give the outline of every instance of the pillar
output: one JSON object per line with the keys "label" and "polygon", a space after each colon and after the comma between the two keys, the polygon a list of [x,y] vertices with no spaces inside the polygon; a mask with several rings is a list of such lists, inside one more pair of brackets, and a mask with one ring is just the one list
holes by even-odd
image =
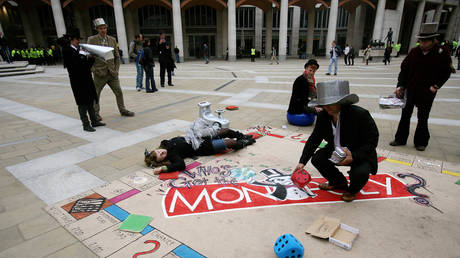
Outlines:
{"label": "pillar", "polygon": [[227,2],[228,14],[228,45],[229,61],[236,61],[236,17],[235,0],[228,0]]}
{"label": "pillar", "polygon": [[81,29],[80,30],[80,34],[83,39],[85,39],[89,36],[85,30],[82,28],[84,28],[80,9],[74,6],[73,11],[74,16],[77,28]]}
{"label": "pillar", "polygon": [[300,7],[296,6],[293,6],[293,13],[291,29],[290,51],[289,55],[293,56],[297,55],[299,37],[300,17]]}
{"label": "pillar", "polygon": [[374,25],[372,40],[378,40],[378,41],[382,40],[382,31],[383,27],[384,15],[385,10],[386,0],[378,0],[377,8],[376,13]]}
{"label": "pillar", "polygon": [[222,32],[222,40],[223,44],[222,47],[223,51],[222,54],[224,57],[225,59],[228,49],[228,11],[227,9],[223,9],[222,12],[222,24],[221,28]]}
{"label": "pillar", "polygon": [[348,21],[346,39],[346,44],[353,45],[353,40],[355,24],[355,19],[356,11],[354,10],[349,14]]}
{"label": "pillar", "polygon": [[113,4],[115,17],[117,34],[119,46],[120,49],[125,53],[123,59],[124,63],[128,63],[129,61],[128,54],[128,47],[127,42],[125,25],[123,11],[122,4],[121,0],[113,0]]}
{"label": "pillar", "polygon": [[446,33],[446,39],[452,40],[453,39],[457,41],[459,40],[458,37],[458,28],[460,25],[458,22],[459,15],[458,14],[459,7],[457,5],[452,11],[451,15],[450,16]]}
{"label": "pillar", "polygon": [[[131,9],[128,7],[127,6],[124,10],[124,15],[126,23],[126,30],[127,40],[128,42],[132,42],[135,38],[135,35],[139,33],[139,32],[134,30],[133,20],[132,15]],[[128,47],[129,45],[131,43],[128,43]]]}
{"label": "pillar", "polygon": [[397,44],[399,40],[400,29],[402,25],[401,22],[402,22],[402,18],[404,9],[405,0],[398,0],[396,10],[398,12],[399,16],[398,26],[395,28],[394,29],[393,40],[395,44]]}
{"label": "pillar", "polygon": [[217,27],[216,34],[216,56],[217,58],[221,58],[223,53],[223,48],[222,50],[223,44],[223,39],[222,34],[223,34],[221,29],[218,28],[222,28],[222,20],[223,12],[221,11],[216,10],[216,29]]}
{"label": "pillar", "polygon": [[262,52],[262,36],[263,18],[263,12],[260,8],[256,7],[255,8],[255,35],[254,46],[256,50]]}
{"label": "pillar", "polygon": [[[363,45],[363,41],[364,31],[366,16],[366,9],[364,6],[360,5],[355,10],[355,22],[354,31],[355,35],[353,37],[352,45],[354,48],[356,53],[356,55],[359,50],[364,48]],[[364,47],[367,47],[367,43],[366,46]]]}
{"label": "pillar", "polygon": [[180,4],[180,0],[172,0],[173,14],[173,23],[175,47],[179,48],[179,56],[180,62],[184,62],[184,54],[182,30],[181,9]]}
{"label": "pillar", "polygon": [[35,39],[33,33],[32,27],[31,26],[31,22],[29,21],[30,17],[29,15],[33,12],[35,11],[33,10],[24,10],[24,8],[20,6],[19,9],[20,16],[22,21],[23,29],[24,27],[24,32],[26,37],[28,49],[29,48],[36,46]]}
{"label": "pillar", "polygon": [[60,0],[51,0],[52,11],[53,13],[55,24],[57,35],[58,38],[63,36],[66,32],[66,29],[62,11],[62,8]]}
{"label": "pillar", "polygon": [[309,56],[313,55],[313,45],[314,27],[316,11],[315,8],[312,8],[308,10],[308,16],[307,14],[308,20],[307,27],[308,25],[307,32],[307,40],[306,45],[307,43],[306,50],[307,56]]}
{"label": "pillar", "polygon": [[138,11],[139,9],[137,8],[131,11],[131,12],[133,24],[133,28],[136,33],[143,33],[140,31]]}
{"label": "pillar", "polygon": [[287,51],[287,41],[288,11],[288,0],[281,0],[280,11],[280,16],[279,37],[279,60],[283,62],[286,58]]}
{"label": "pillar", "polygon": [[422,21],[423,16],[425,7],[426,0],[423,0],[418,3],[417,8],[416,15],[413,26],[411,36],[409,48],[410,49],[414,47],[418,39],[417,40],[416,36],[419,32]]}
{"label": "pillar", "polygon": [[84,30],[88,36],[93,35],[92,24],[91,18],[90,18],[89,14],[89,10],[87,9],[80,11],[83,27],[82,26],[81,30]]}
{"label": "pillar", "polygon": [[270,7],[266,14],[266,18],[265,37],[265,56],[268,57],[271,55],[272,43],[272,35],[273,15],[273,9],[271,5]]}
{"label": "pillar", "polygon": [[326,43],[325,47],[326,51],[328,54],[331,47],[331,43],[335,40],[336,34],[337,19],[338,13],[338,0],[331,0],[330,10],[329,15],[329,19],[327,35]]}
{"label": "pillar", "polygon": [[436,9],[434,17],[433,22],[435,22],[439,23],[440,21],[443,8],[443,3],[441,2],[442,3],[438,4]]}

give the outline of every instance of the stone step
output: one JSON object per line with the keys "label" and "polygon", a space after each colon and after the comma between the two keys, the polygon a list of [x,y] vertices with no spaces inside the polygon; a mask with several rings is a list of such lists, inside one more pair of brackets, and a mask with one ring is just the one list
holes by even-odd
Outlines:
{"label": "stone step", "polygon": [[23,71],[35,70],[38,67],[35,65],[28,65],[24,67],[21,66],[21,67],[8,68],[0,69],[0,73],[10,72]]}
{"label": "stone step", "polygon": [[39,66],[35,68],[37,69],[31,70],[14,71],[12,72],[0,72],[0,77],[10,76],[21,75],[31,74],[38,73],[42,73],[46,70],[43,67]]}
{"label": "stone step", "polygon": [[0,62],[0,71],[2,71],[4,69],[9,69],[13,68],[26,67],[29,63],[26,61],[16,61],[14,62],[9,64],[6,62]]}

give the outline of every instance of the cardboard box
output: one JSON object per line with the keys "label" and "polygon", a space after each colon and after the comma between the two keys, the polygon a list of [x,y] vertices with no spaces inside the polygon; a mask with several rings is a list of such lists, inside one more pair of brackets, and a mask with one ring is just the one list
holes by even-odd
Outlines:
{"label": "cardboard box", "polygon": [[305,232],[317,237],[325,239],[329,239],[329,242],[339,246],[346,249],[351,249],[353,243],[359,233],[359,229],[350,226],[339,222],[341,221],[336,218],[322,216],[315,221]]}

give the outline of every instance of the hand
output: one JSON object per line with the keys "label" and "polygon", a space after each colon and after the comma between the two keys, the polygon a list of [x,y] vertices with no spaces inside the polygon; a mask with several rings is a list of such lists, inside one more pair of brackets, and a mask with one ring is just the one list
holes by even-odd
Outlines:
{"label": "hand", "polygon": [[322,109],[324,108],[319,107],[315,107],[316,112],[319,113],[324,110]]}
{"label": "hand", "polygon": [[337,164],[337,165],[342,166],[348,165],[353,162],[353,158],[351,152],[347,149],[349,148],[342,148],[346,154],[346,156],[344,160]]}
{"label": "hand", "polygon": [[296,166],[295,171],[300,170],[302,170],[304,168],[305,164],[300,163]]}
{"label": "hand", "polygon": [[433,85],[432,87],[431,85],[430,90],[433,94],[437,92],[437,87],[436,89]]}
{"label": "hand", "polygon": [[395,91],[394,90],[394,94],[395,94],[397,98],[402,98],[403,96],[403,89],[401,87],[397,87]]}
{"label": "hand", "polygon": [[158,168],[154,168],[153,171],[154,175],[158,175],[162,172],[162,168],[160,167],[156,167]]}

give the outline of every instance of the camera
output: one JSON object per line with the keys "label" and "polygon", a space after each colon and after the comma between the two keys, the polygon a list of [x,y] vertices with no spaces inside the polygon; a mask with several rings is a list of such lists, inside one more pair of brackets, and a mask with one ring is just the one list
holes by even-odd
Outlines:
{"label": "camera", "polygon": [[[346,152],[340,147],[335,147],[335,149],[332,153],[330,158],[328,159],[335,164],[337,164],[344,160],[346,157]],[[345,146],[344,149],[346,148]]]}

